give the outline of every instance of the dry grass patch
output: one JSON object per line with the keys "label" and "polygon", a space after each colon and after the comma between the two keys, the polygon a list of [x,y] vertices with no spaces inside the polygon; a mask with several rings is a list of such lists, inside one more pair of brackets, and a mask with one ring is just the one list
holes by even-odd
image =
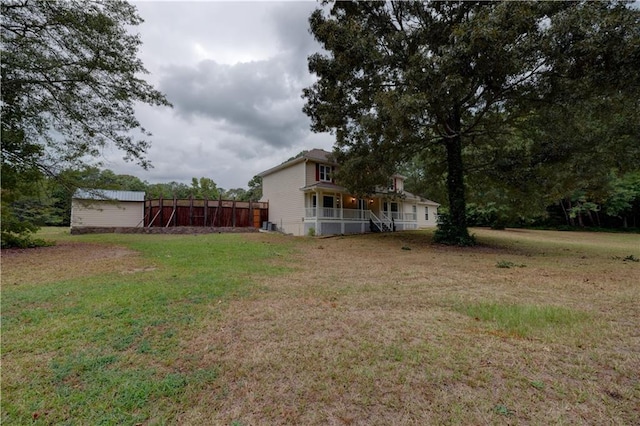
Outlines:
{"label": "dry grass patch", "polygon": [[[639,264],[621,261],[623,256],[639,252],[638,237],[595,234],[476,230],[482,246],[468,249],[432,246],[422,232],[295,240],[296,255],[279,261],[295,269],[293,273],[263,279],[260,292],[231,303],[222,318],[184,340],[183,350],[206,366],[217,366],[219,375],[178,420],[186,424],[416,424],[557,423],[630,424],[640,418],[640,310]],[[575,320],[534,327],[524,334],[516,333],[491,317],[483,318],[461,312],[459,307],[476,305],[529,306],[561,311]],[[496,268],[501,259],[523,266],[516,268]],[[258,234],[250,239],[269,238]]]}
{"label": "dry grass patch", "polygon": [[143,266],[138,253],[126,248],[101,244],[63,241],[58,243],[54,246],[29,249],[7,249],[2,251],[2,255],[0,259],[2,272],[2,285],[42,284],[112,272],[131,273],[148,269],[151,266]]}

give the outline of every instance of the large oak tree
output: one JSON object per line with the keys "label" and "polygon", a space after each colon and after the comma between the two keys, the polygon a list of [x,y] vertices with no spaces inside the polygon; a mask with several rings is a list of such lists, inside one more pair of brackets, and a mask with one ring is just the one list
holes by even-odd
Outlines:
{"label": "large oak tree", "polygon": [[[307,102],[303,110],[311,117],[313,131],[333,131],[336,137],[335,153],[342,166],[339,178],[355,192],[366,193],[385,181],[400,164],[417,156],[429,156],[445,166],[449,219],[440,227],[437,237],[444,242],[466,245],[474,242],[467,232],[465,178],[472,169],[477,173],[494,169],[503,162],[513,178],[520,173],[523,179],[545,161],[561,162],[571,158],[571,151],[560,145],[569,139],[548,137],[556,132],[569,132],[577,117],[569,113],[554,129],[545,118],[552,111],[571,111],[574,105],[584,108],[615,102],[616,98],[634,99],[621,94],[622,88],[631,86],[637,95],[640,29],[639,12],[622,3],[604,2],[337,2],[315,11],[310,18],[310,30],[325,50],[309,57],[309,69],[318,76],[317,82],[303,92]],[[593,138],[583,138],[582,142],[593,145],[601,143]],[[518,162],[518,151],[526,155],[527,161]],[[601,147],[601,151],[612,150],[611,144]],[[629,104],[637,110],[638,104],[636,99]],[[588,145],[582,147],[581,152],[590,151]]]}

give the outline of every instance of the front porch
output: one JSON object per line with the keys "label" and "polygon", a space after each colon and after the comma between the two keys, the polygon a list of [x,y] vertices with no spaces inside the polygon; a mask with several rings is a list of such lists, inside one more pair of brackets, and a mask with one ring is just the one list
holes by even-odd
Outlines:
{"label": "front porch", "polygon": [[403,206],[402,201],[378,197],[359,199],[348,194],[337,192],[332,192],[316,190],[305,193],[305,215],[303,221],[305,234],[324,235],[347,234],[374,232],[382,232],[417,229],[417,212],[404,212],[407,206]]}

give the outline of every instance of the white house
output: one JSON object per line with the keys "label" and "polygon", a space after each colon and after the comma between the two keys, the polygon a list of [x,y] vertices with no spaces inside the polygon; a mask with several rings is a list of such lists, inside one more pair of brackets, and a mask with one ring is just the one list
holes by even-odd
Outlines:
{"label": "white house", "polygon": [[389,187],[381,189],[368,198],[359,198],[349,193],[347,189],[335,183],[333,179],[333,172],[340,166],[332,161],[329,152],[318,149],[313,149],[296,158],[258,174],[262,177],[263,194],[262,201],[269,201],[269,221],[275,224],[278,230],[295,235],[327,235],[415,229],[437,225],[437,211],[439,204],[403,190],[405,177],[397,174],[389,178]]}
{"label": "white house", "polygon": [[71,227],[139,227],[143,226],[145,192],[137,191],[121,191],[90,189],[78,189],[72,197],[71,220]]}

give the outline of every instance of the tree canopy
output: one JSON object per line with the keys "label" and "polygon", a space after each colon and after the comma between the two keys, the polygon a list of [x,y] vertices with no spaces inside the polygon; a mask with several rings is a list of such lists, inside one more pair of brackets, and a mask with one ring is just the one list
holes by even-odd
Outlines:
{"label": "tree canopy", "polygon": [[45,175],[55,175],[64,168],[81,166],[100,157],[105,146],[113,146],[122,152],[126,160],[135,161],[145,168],[150,165],[145,157],[150,135],[136,118],[134,108],[136,102],[159,106],[171,106],[164,96],[141,77],[147,72],[137,54],[141,43],[139,35],[132,33],[130,29],[143,22],[133,6],[122,0],[98,1],[70,0],[7,0],[0,4],[2,52],[1,73],[2,203],[2,234],[30,229],[27,221],[18,222],[11,217],[10,202],[37,190],[32,185]]}
{"label": "tree canopy", "polygon": [[[639,100],[640,26],[639,11],[619,2],[334,2],[328,11],[317,9],[310,18],[311,31],[325,50],[309,57],[309,69],[319,77],[315,84],[304,90],[305,112],[311,117],[313,131],[332,131],[336,137],[335,151],[343,183],[358,192],[369,192],[405,163],[418,157],[429,167],[424,173],[443,172],[450,214],[437,235],[445,243],[472,244],[467,230],[466,205],[469,190],[484,181],[489,188],[510,189],[494,194],[505,203],[527,194],[534,181],[543,176],[549,183],[544,189],[553,189],[553,180],[583,178],[588,175],[579,165],[599,160],[596,175],[608,174],[611,167],[623,167],[638,159],[638,120]],[[574,170],[563,174],[569,163]],[[474,180],[470,189],[465,180]]]}

